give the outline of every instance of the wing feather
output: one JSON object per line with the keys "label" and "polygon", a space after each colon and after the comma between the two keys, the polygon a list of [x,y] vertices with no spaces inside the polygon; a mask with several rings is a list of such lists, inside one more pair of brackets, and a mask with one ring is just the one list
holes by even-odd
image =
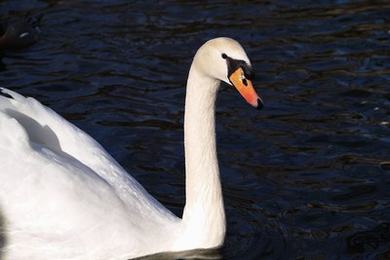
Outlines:
{"label": "wing feather", "polygon": [[[15,153],[25,161],[22,156],[28,157],[30,153],[39,149],[41,153],[47,150],[52,152],[67,160],[70,166],[75,163],[80,164],[89,169],[107,182],[110,186],[115,188],[116,194],[133,210],[137,210],[141,212],[146,206],[164,218],[168,217],[175,221],[178,219],[156,200],[131,176],[107,153],[103,147],[87,134],[66,120],[51,109],[43,105],[32,97],[27,98],[13,91],[4,88],[0,88],[2,93],[11,97],[0,96],[0,119],[1,129],[0,146],[8,150],[8,153]],[[0,158],[0,163],[4,162],[4,158]],[[4,149],[0,155],[6,153]]]}

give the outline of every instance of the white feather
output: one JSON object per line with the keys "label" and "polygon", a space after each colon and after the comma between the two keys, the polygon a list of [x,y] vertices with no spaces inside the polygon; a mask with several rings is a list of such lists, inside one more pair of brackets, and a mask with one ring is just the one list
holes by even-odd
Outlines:
{"label": "white feather", "polygon": [[33,98],[26,98],[15,92],[5,89],[0,90],[13,98],[0,96],[0,218],[0,229],[5,242],[0,254],[5,259],[126,259],[166,251],[178,251],[199,248],[208,248],[220,246],[223,242],[225,233],[225,219],[215,144],[214,105],[220,80],[226,80],[226,63],[220,56],[221,51],[247,61],[246,54],[237,42],[226,38],[218,38],[207,43],[198,51],[191,68],[188,81],[185,114],[186,202],[183,219],[178,218],[156,200],[132,177],[90,136]]}

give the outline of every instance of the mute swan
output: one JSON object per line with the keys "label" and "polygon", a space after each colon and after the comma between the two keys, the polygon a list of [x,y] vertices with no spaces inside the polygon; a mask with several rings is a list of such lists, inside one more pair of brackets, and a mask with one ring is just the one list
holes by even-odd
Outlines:
{"label": "mute swan", "polygon": [[196,53],[189,73],[186,90],[184,131],[185,139],[186,201],[182,218],[178,218],[155,199],[110,156],[94,139],[51,110],[32,98],[26,98],[10,90],[2,89],[0,100],[0,227],[3,244],[0,256],[9,259],[126,259],[167,251],[181,251],[199,248],[213,248],[223,245],[225,233],[225,217],[216,151],[214,109],[217,92],[221,81],[233,85],[252,106],[260,108],[263,103],[252,86],[250,61],[239,43],[229,38],[216,38],[205,43]]}

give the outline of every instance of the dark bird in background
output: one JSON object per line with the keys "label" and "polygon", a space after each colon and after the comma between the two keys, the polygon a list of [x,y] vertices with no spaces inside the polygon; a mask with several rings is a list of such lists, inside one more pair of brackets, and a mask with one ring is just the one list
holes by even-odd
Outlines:
{"label": "dark bird in background", "polygon": [[32,45],[37,42],[39,38],[40,30],[38,25],[43,15],[39,15],[35,17],[32,17],[27,14],[23,17],[8,17],[0,21],[0,51],[7,50],[16,50],[28,47]]}

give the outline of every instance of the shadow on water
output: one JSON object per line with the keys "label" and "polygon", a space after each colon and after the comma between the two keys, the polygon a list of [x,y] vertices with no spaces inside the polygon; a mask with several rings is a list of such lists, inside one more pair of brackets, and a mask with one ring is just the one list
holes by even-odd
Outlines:
{"label": "shadow on water", "polygon": [[157,259],[162,260],[183,259],[220,259],[223,257],[218,249],[207,249],[209,250],[201,249],[196,249],[198,250],[193,250],[178,252],[168,252],[160,253],[143,257],[137,258],[134,259],[141,260],[150,260]]}
{"label": "shadow on water", "polygon": [[382,223],[377,226],[371,230],[359,232],[356,233],[347,238],[347,245],[348,251],[352,254],[361,254],[368,251],[381,251],[384,253],[377,255],[378,259],[390,259],[390,250],[387,246],[390,239],[390,223]]}
{"label": "shadow on water", "polygon": [[3,71],[7,70],[6,69],[6,65],[3,63],[2,58],[3,60],[2,54],[0,51],[0,72]]}

